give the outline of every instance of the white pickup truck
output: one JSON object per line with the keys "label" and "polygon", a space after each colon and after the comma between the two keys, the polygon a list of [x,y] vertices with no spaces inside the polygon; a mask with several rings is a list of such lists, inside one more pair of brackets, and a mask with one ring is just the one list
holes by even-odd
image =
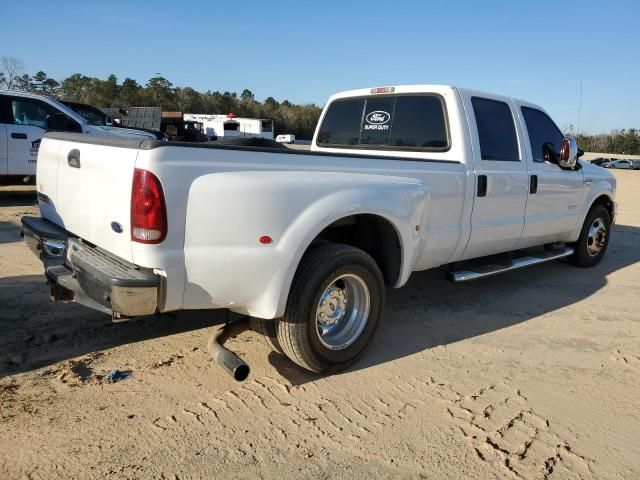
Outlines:
{"label": "white pickup truck", "polygon": [[35,174],[38,152],[42,137],[46,130],[83,133],[92,135],[111,136],[156,140],[157,136],[150,133],[138,130],[111,127],[92,123],[89,118],[81,115],[65,105],[50,97],[23,92],[0,90],[0,179],[4,176],[18,176],[27,177]]}
{"label": "white pickup truck", "polygon": [[272,346],[306,369],[318,372],[336,371],[352,363],[368,345],[382,315],[386,286],[403,287],[413,271],[444,267],[453,281],[464,281],[564,257],[571,263],[585,268],[599,263],[607,248],[615,213],[615,179],[608,171],[579,160],[575,139],[564,137],[549,116],[538,106],[520,100],[448,86],[420,85],[353,90],[332,96],[325,106],[309,151],[209,144],[203,145],[99,137],[57,132],[45,134],[38,158],[37,187],[42,218],[23,217],[23,236],[43,261],[54,299],[79,302],[119,318],[186,309],[227,309],[252,317],[252,324]]}

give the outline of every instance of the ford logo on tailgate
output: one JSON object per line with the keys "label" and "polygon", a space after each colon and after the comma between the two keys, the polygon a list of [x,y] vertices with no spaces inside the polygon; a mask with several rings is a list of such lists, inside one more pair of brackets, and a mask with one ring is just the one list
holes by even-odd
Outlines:
{"label": "ford logo on tailgate", "polygon": [[374,111],[369,113],[366,117],[366,122],[370,124],[379,125],[384,125],[390,121],[391,116],[388,112],[384,111]]}

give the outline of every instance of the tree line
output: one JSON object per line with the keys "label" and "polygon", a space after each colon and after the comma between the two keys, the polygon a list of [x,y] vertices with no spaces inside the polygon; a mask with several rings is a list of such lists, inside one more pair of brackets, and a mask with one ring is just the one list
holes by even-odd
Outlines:
{"label": "tree line", "polygon": [[0,88],[44,94],[58,99],[83,103],[99,107],[109,107],[126,108],[134,106],[152,106],[161,107],[163,111],[179,111],[191,113],[216,114],[232,113],[241,117],[274,119],[275,133],[291,133],[302,139],[308,139],[312,137],[322,109],[314,104],[294,104],[287,100],[279,101],[270,96],[262,102],[258,101],[249,89],[245,89],[239,94],[235,92],[209,90],[203,93],[188,87],[176,87],[159,73],[142,85],[132,78],[125,78],[121,83],[113,73],[105,80],[77,73],[61,80],[52,79],[43,71],[39,71],[32,75],[26,74],[24,64],[19,60],[12,57],[1,57]]}
{"label": "tree line", "polygon": [[[241,93],[213,91],[199,92],[189,87],[176,87],[168,80],[158,73],[143,86],[133,79],[127,77],[120,83],[116,75],[112,74],[105,80],[77,73],[60,81],[48,77],[44,71],[39,71],[32,75],[27,74],[23,63],[14,57],[1,57],[0,88],[12,89],[45,94],[59,99],[84,103],[99,107],[159,106],[165,111],[179,111],[191,113],[217,114],[232,113],[244,117],[274,119],[276,133],[294,133],[298,138],[311,139],[322,109],[314,104],[295,105],[287,100],[280,102],[270,96],[262,102],[257,101],[251,91],[245,88]],[[577,136],[578,144],[585,151],[619,154],[640,154],[640,130],[632,128],[591,135],[582,133]],[[569,125],[564,129],[573,134],[573,125]]]}
{"label": "tree line", "polygon": [[578,144],[584,151],[617,154],[640,155],[640,130],[633,128],[627,129],[615,130],[609,133],[592,135],[584,134],[579,134],[577,137]]}

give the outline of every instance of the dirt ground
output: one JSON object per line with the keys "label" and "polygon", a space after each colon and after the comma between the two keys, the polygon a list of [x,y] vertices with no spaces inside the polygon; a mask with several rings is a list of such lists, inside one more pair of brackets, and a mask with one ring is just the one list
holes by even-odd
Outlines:
{"label": "dirt ground", "polygon": [[[345,373],[325,378],[305,373],[265,347],[250,330],[226,343],[253,367],[249,380],[237,384],[210,360],[205,342],[224,316],[205,312],[161,316],[112,325],[107,317],[79,306],[50,303],[40,263],[21,242],[18,225],[22,214],[36,214],[34,187],[0,188],[0,478],[350,478],[513,478],[640,479],[640,211],[640,171],[617,171],[619,214],[606,259],[596,268],[583,270],[558,262],[463,285],[449,284],[440,270],[415,274],[404,289],[389,291],[384,323],[366,356]],[[109,384],[104,377],[112,368],[130,372],[128,379]]]}

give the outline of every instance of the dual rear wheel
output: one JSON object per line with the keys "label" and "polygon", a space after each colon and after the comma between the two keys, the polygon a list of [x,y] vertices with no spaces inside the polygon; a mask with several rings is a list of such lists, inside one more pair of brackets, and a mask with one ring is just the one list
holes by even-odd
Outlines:
{"label": "dual rear wheel", "polygon": [[326,242],[310,249],[303,257],[294,278],[284,316],[274,320],[251,319],[252,328],[260,333],[266,343],[272,348],[283,353],[300,366],[308,370],[319,373],[335,372],[346,368],[363,354],[379,323],[383,307],[385,294],[382,273],[373,258],[362,250],[346,245]]}

